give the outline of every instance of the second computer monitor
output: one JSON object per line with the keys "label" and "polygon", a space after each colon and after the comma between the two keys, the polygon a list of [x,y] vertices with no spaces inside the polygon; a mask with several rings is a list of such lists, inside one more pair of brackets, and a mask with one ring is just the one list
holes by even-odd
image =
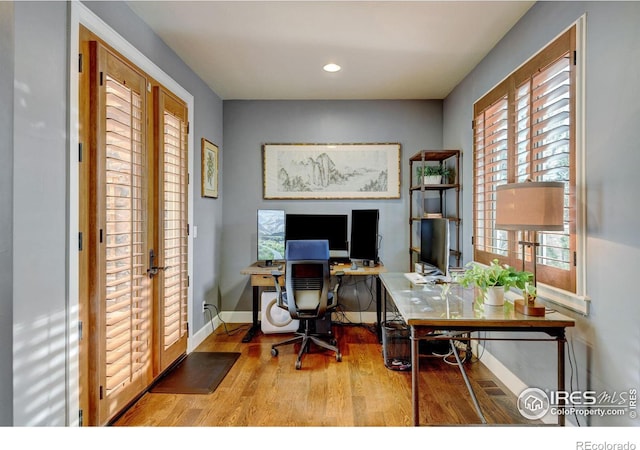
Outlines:
{"label": "second computer monitor", "polygon": [[449,234],[449,221],[445,218],[422,218],[421,223],[420,246],[420,261],[427,266],[424,271],[429,274],[447,276],[448,274],[450,247]]}
{"label": "second computer monitor", "polygon": [[378,262],[378,232],[379,210],[375,209],[367,210],[352,210],[351,215],[350,259],[354,260],[358,260]]}

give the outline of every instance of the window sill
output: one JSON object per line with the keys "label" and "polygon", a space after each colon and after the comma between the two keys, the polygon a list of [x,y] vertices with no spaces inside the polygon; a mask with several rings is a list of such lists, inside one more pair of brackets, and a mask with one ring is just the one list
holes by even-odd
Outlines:
{"label": "window sill", "polygon": [[[590,298],[575,294],[540,283],[537,285],[538,298],[544,302],[550,302],[579,313],[585,316],[589,316],[590,306]],[[507,298],[511,299],[520,298],[523,296],[518,292],[510,291]]]}

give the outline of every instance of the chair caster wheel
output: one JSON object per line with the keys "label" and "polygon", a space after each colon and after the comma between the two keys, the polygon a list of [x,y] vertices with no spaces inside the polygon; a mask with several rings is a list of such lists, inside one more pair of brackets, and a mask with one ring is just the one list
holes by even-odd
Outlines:
{"label": "chair caster wheel", "polygon": [[337,362],[341,362],[342,361],[342,357],[341,353],[338,352],[336,355],[336,360]]}
{"label": "chair caster wheel", "polygon": [[296,370],[300,370],[302,365],[301,362],[302,361],[296,361],[296,362],[295,366]]}
{"label": "chair caster wheel", "polygon": [[271,355],[274,357],[278,356],[278,350],[276,348],[272,348],[271,351]]}

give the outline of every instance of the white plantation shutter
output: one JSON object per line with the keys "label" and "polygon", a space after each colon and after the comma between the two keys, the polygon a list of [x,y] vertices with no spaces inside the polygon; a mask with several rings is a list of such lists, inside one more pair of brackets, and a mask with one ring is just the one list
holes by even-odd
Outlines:
{"label": "white plantation shutter", "polygon": [[165,267],[159,274],[158,304],[160,311],[160,324],[159,349],[160,371],[164,370],[182,354],[186,352],[187,328],[188,263],[188,180],[187,151],[188,133],[187,108],[185,104],[158,87],[153,90],[157,110],[156,119],[159,125],[158,129],[159,187],[158,206],[160,225],[158,229],[161,265]]}
{"label": "white plantation shutter", "polygon": [[508,252],[507,232],[495,229],[495,192],[496,186],[507,182],[508,141],[508,120],[507,97],[506,95],[476,116],[475,121],[474,183],[475,197],[474,207],[475,213],[475,248],[479,254],[478,261],[489,263],[496,255],[507,256]]}
{"label": "white plantation shutter", "polygon": [[151,338],[152,325],[150,287],[147,271],[148,232],[147,227],[147,160],[145,111],[147,106],[145,77],[104,47],[92,41],[91,58],[96,62],[91,91],[92,112],[95,116],[95,146],[92,151],[90,164],[96,189],[90,193],[94,214],[91,218],[95,256],[91,269],[95,278],[92,289],[94,299],[92,337],[95,341],[97,412],[96,422],[102,424],[125,406],[135,394],[148,385],[152,377]]}
{"label": "white plantation shutter", "polygon": [[495,186],[507,183],[532,181],[562,181],[565,185],[565,226],[562,232],[538,232],[539,247],[537,254],[538,281],[571,292],[576,292],[575,273],[575,131],[575,26],[553,42],[474,105],[474,259],[488,264],[494,258],[520,269],[523,257],[530,271],[532,253],[523,254],[517,240],[521,239],[520,233],[495,230]]}
{"label": "white plantation shutter", "polygon": [[148,364],[148,340],[149,326],[147,288],[145,242],[145,231],[141,207],[144,198],[142,162],[145,156],[142,144],[141,103],[140,96],[106,75],[106,101],[107,127],[105,165],[106,173],[106,305],[106,389],[107,395],[125,385],[137,376],[137,372]]}
{"label": "white plantation shutter", "polygon": [[165,299],[164,306],[165,326],[164,347],[168,347],[173,344],[186,333],[187,265],[187,209],[186,198],[187,194],[186,123],[183,118],[177,117],[169,112],[164,112],[164,223],[164,263],[167,267],[164,273],[164,291]]}

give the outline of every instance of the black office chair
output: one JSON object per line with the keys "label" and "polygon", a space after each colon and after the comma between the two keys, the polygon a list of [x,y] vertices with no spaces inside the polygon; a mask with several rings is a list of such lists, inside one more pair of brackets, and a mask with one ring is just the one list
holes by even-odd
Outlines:
{"label": "black office chair", "polygon": [[[337,362],[342,361],[342,356],[330,328],[330,313],[337,305],[337,293],[340,283],[338,282],[331,293],[330,288],[331,278],[329,266],[329,245],[327,240],[291,240],[286,242],[285,258],[286,262],[285,279],[285,291],[279,286],[279,277],[283,275],[281,272],[273,271],[277,296],[277,305],[288,310],[292,318],[299,320],[304,330],[296,332],[294,337],[272,345],[271,356],[278,356],[278,346],[290,344],[301,343],[295,367],[299,370],[302,365],[301,361],[303,353],[309,352],[311,343],[328,350],[334,351]],[[329,332],[321,334],[314,332],[315,325],[322,320],[329,320]],[[320,338],[328,335],[330,339],[328,343]]]}

